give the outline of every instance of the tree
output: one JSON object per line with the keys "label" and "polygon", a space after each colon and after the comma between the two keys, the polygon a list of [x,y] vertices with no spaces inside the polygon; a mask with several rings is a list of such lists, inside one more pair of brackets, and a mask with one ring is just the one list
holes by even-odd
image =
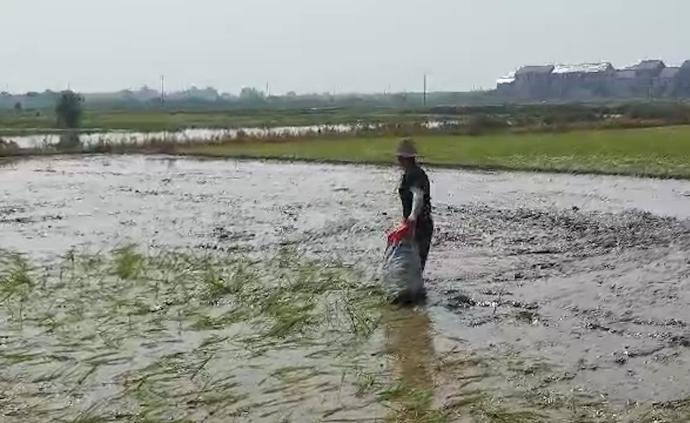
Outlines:
{"label": "tree", "polygon": [[16,112],[20,112],[22,111],[23,107],[21,102],[16,102],[14,106],[15,113]]}
{"label": "tree", "polygon": [[71,91],[65,91],[61,93],[56,106],[57,123],[59,127],[70,129],[76,129],[80,127],[82,117],[83,113],[82,104],[84,100],[83,97],[78,94]]}
{"label": "tree", "polygon": [[243,87],[240,93],[240,100],[245,101],[250,101],[255,102],[264,100],[265,96],[263,92],[251,87]]}

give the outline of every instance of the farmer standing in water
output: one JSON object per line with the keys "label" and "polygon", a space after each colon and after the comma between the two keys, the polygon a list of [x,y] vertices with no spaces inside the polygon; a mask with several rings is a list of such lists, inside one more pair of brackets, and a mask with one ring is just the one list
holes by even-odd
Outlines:
{"label": "farmer standing in water", "polygon": [[403,139],[399,144],[396,154],[400,165],[404,172],[398,189],[403,211],[403,217],[414,232],[414,238],[418,247],[423,271],[425,267],[430,247],[434,227],[431,212],[430,182],[426,173],[417,163],[417,152],[414,142],[410,139]]}

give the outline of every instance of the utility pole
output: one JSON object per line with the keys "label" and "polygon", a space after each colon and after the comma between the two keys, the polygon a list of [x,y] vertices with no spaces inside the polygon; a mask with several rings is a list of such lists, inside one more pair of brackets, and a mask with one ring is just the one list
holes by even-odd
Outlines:
{"label": "utility pole", "polygon": [[426,108],[427,102],[427,75],[425,72],[424,76],[423,85],[423,104]]}
{"label": "utility pole", "polygon": [[165,76],[163,75],[161,75],[161,89],[160,98],[161,104],[164,104],[165,100]]}

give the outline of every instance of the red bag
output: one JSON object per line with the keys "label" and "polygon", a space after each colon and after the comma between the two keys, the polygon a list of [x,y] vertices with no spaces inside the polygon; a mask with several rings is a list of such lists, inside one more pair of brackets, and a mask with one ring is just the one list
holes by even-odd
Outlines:
{"label": "red bag", "polygon": [[390,246],[399,244],[405,239],[411,236],[413,231],[412,225],[407,221],[403,221],[394,229],[388,234],[388,245]]}

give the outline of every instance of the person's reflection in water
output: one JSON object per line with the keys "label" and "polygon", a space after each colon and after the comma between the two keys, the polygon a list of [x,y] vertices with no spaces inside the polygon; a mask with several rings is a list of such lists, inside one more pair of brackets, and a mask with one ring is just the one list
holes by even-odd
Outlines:
{"label": "person's reflection in water", "polygon": [[177,158],[171,158],[173,157],[169,158],[166,158],[165,161],[167,166],[166,167],[168,171],[176,170]]}
{"label": "person's reflection in water", "polygon": [[[432,334],[431,321],[426,310],[415,308],[403,308],[387,311],[385,318],[385,328],[387,352],[393,359],[394,372],[400,386],[417,392],[432,393],[434,385],[434,377],[432,371],[432,365],[435,354]],[[406,409],[405,399],[401,397],[401,409]]]}

